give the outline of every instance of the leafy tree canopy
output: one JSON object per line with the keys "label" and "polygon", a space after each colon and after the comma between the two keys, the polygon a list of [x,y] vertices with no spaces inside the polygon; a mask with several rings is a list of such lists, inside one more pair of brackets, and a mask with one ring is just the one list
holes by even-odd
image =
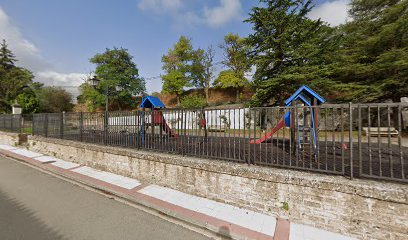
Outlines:
{"label": "leafy tree canopy", "polygon": [[191,42],[191,40],[184,36],[181,36],[178,42],[174,45],[172,49],[169,49],[167,55],[162,56],[163,69],[165,72],[165,74],[161,76],[163,83],[163,89],[162,89],[164,93],[172,93],[176,94],[177,98],[178,106],[180,103],[180,95],[183,91],[184,87],[190,87],[191,77],[191,67],[193,59],[196,54],[193,49]]}
{"label": "leafy tree canopy", "polygon": [[17,97],[22,91],[30,86],[33,82],[34,77],[32,73],[26,69],[16,66],[15,63],[17,61],[13,53],[9,50],[5,40],[4,39],[0,47],[0,112],[11,112],[11,105],[15,102]]}
{"label": "leafy tree canopy", "polygon": [[70,93],[63,89],[58,87],[43,87],[38,91],[39,101],[40,99],[39,105],[40,111],[43,112],[55,113],[62,112],[69,112],[72,110],[73,106],[72,101],[72,97]]}
{"label": "leafy tree canopy", "polygon": [[4,38],[0,46],[0,64],[3,68],[8,69],[15,67],[15,63],[17,60],[14,54],[8,48],[8,46],[5,39]]}
{"label": "leafy tree canopy", "polygon": [[191,66],[191,71],[192,85],[196,87],[204,90],[204,94],[206,98],[207,105],[209,101],[209,89],[214,76],[214,58],[215,52],[211,45],[206,51],[199,49],[194,52],[192,65]]}
{"label": "leafy tree canopy", "polygon": [[240,89],[249,83],[245,77],[245,73],[251,70],[252,63],[251,62],[248,55],[250,50],[250,46],[248,44],[247,39],[239,37],[239,34],[228,33],[224,38],[224,43],[219,46],[224,52],[224,59],[222,60],[222,64],[227,67],[230,71],[221,72],[216,83],[216,85],[223,87],[232,87],[236,88],[236,102],[240,101]]}
{"label": "leafy tree canopy", "polygon": [[234,87],[235,88],[240,88],[248,84],[248,83],[247,79],[238,77],[233,70],[225,70],[220,72],[218,77],[214,82],[214,86],[224,88]]}
{"label": "leafy tree canopy", "polygon": [[[256,67],[256,71],[254,75],[254,83],[257,93],[253,96],[252,105],[262,105],[281,104],[296,88],[305,83],[311,85],[323,83],[326,76],[331,74],[331,69],[325,65],[331,59],[324,57],[336,48],[338,41],[333,29],[327,26],[319,20],[311,20],[306,16],[312,8],[311,0],[260,0],[260,6],[252,8],[249,19],[245,21],[251,23],[254,31],[248,38],[248,42],[252,47],[251,58]],[[310,70],[314,70],[311,75]]]}
{"label": "leafy tree canopy", "polygon": [[134,96],[141,94],[145,91],[145,80],[139,77],[139,71],[136,65],[133,61],[133,57],[129,54],[127,49],[114,47],[113,49],[107,48],[104,53],[99,53],[90,59],[90,62],[96,64],[95,74],[97,79],[101,82],[94,88],[87,83],[82,84],[80,88],[81,94],[78,98],[78,102],[86,104],[88,110],[93,111],[104,106],[106,93],[109,95],[110,102],[116,105],[121,109],[127,107],[135,107],[136,102],[132,100]]}
{"label": "leafy tree canopy", "polygon": [[345,24],[341,29],[345,36],[339,51],[335,56],[334,73],[334,77],[339,84],[337,87],[340,94],[338,99],[342,101],[359,101],[366,102],[381,101],[387,99],[391,99],[398,102],[402,96],[408,96],[408,0],[352,0],[350,13],[353,20]]}

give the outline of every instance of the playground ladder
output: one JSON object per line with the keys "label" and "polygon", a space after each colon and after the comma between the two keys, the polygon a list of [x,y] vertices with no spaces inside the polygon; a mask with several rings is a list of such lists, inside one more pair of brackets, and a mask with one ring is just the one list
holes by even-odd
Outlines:
{"label": "playground ladder", "polygon": [[300,149],[302,149],[304,145],[310,145],[310,127],[306,127],[303,125],[298,125],[298,142]]}

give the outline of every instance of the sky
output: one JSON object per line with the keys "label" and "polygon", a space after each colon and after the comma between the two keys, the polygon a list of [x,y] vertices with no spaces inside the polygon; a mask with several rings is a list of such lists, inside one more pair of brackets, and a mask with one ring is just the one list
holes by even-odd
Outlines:
{"label": "sky", "polygon": [[[257,5],[258,1],[252,0],[122,0],[118,1],[110,0],[0,0],[0,39],[5,39],[19,60],[17,64],[28,69],[34,73],[36,81],[55,86],[62,86],[76,95],[78,87],[95,68],[88,60],[97,53],[104,52],[106,48],[121,47],[128,49],[138,67],[140,76],[146,78],[147,93],[157,92],[161,91],[161,80],[158,76],[163,73],[162,68],[161,57],[171,48],[181,35],[185,35],[192,40],[193,47],[205,49],[211,45],[216,49],[216,63],[222,59],[222,52],[218,47],[227,33],[232,32],[244,37],[252,32],[251,25],[242,21],[247,18],[251,8]],[[333,26],[339,25],[347,21],[347,12],[349,0],[314,0],[315,7],[308,15],[314,19],[320,18]],[[222,70],[222,65],[216,65],[216,71]]]}

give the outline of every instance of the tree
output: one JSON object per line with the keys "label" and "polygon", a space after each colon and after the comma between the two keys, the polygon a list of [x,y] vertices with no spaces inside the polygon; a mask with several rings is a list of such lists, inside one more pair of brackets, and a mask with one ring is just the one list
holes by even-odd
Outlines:
{"label": "tree", "polygon": [[38,96],[40,101],[39,103],[40,111],[43,112],[55,113],[64,112],[68,112],[72,110],[73,106],[72,101],[72,97],[70,93],[63,89],[58,87],[44,87],[38,91]]}
{"label": "tree", "polygon": [[162,92],[165,93],[172,93],[176,94],[177,98],[177,104],[179,107],[180,103],[180,96],[183,92],[183,88],[187,85],[185,77],[180,71],[174,70],[167,74],[162,76],[163,83],[162,88]]}
{"label": "tree", "polygon": [[[110,98],[119,105],[119,109],[125,106],[130,106],[134,107],[135,104],[133,100],[133,96],[143,93],[145,90],[145,83],[144,79],[140,78],[138,69],[135,63],[132,61],[133,57],[129,54],[127,49],[114,47],[113,49],[107,48],[104,53],[99,53],[90,59],[90,63],[96,64],[96,68],[95,73],[100,82],[96,88],[101,95],[108,93]],[[116,86],[121,87],[120,91],[116,91]]]}
{"label": "tree", "polygon": [[4,38],[0,46],[0,64],[3,68],[8,69],[15,67],[15,63],[17,60],[14,54],[8,48],[8,46],[5,39]]}
{"label": "tree", "polygon": [[350,14],[353,20],[340,27],[344,34],[344,38],[340,51],[335,55],[334,72],[334,77],[338,84],[337,87],[340,96],[339,100],[344,101],[361,101],[365,102],[382,101],[388,99],[399,102],[401,97],[408,95],[408,0],[353,0],[351,4]]}
{"label": "tree", "polygon": [[89,84],[90,83],[84,82],[86,83],[81,84],[79,88],[81,94],[80,94],[77,98],[78,103],[83,104],[86,106],[87,111],[93,112],[97,110],[98,107],[101,108],[105,106],[106,96],[97,89]]}
{"label": "tree", "polygon": [[205,99],[207,104],[209,103],[209,90],[212,81],[214,77],[214,62],[213,64],[214,59],[215,51],[211,45],[206,51],[199,49],[194,52],[193,62],[191,67],[192,83],[195,86],[204,90]]}
{"label": "tree", "polygon": [[[214,82],[214,86],[223,88],[227,88],[232,87],[236,89],[240,89],[248,84],[248,79],[244,78],[237,77],[236,73],[232,70],[226,70],[220,72],[218,77]],[[237,103],[239,100],[241,95],[237,95]],[[237,90],[237,94],[241,94],[239,90]]]}
{"label": "tree", "polygon": [[176,94],[177,100],[177,104],[180,105],[180,95],[183,91],[184,87],[189,87],[191,78],[191,65],[194,57],[194,53],[193,48],[191,44],[191,40],[184,36],[181,36],[178,42],[174,45],[172,49],[169,49],[167,55],[162,56],[163,69],[165,72],[165,74],[161,76],[163,84],[162,89],[164,93],[172,93]]}
{"label": "tree", "polygon": [[19,94],[33,82],[34,77],[32,73],[26,69],[19,67],[15,66],[16,59],[13,53],[9,50],[5,41],[3,39],[0,49],[0,112],[10,112],[11,108],[11,104],[13,104]]}
{"label": "tree", "polygon": [[305,83],[313,85],[314,83],[324,85],[329,81],[325,78],[331,74],[331,69],[326,62],[329,59],[323,56],[328,53],[336,49],[338,39],[333,29],[324,24],[319,20],[311,20],[307,16],[312,7],[311,0],[260,0],[260,6],[252,8],[249,19],[245,21],[251,23],[254,31],[248,38],[248,43],[252,46],[251,58],[256,67],[256,71],[253,78],[256,92],[252,100],[252,105],[282,104],[283,100],[291,94],[296,88]]}
{"label": "tree", "polygon": [[42,83],[34,82],[27,87],[23,89],[19,95],[17,95],[16,99],[17,103],[21,105],[22,107],[23,113],[37,113],[41,111],[40,106],[40,100],[38,94],[39,91],[43,88],[43,84]]}
{"label": "tree", "polygon": [[207,106],[206,100],[201,96],[199,95],[188,95],[190,96],[186,96],[182,97],[181,101],[180,106],[184,108],[191,108],[189,109],[197,108],[201,108]]}
{"label": "tree", "polygon": [[[224,52],[224,58],[222,62],[225,67],[229,68],[233,72],[235,76],[233,77],[234,81],[227,81],[225,82],[229,84],[222,87],[226,87],[231,86],[236,88],[236,101],[239,102],[240,100],[240,94],[241,88],[245,86],[248,82],[245,77],[245,73],[251,70],[252,65],[248,55],[250,48],[245,38],[240,38],[238,34],[228,33],[224,38],[224,43],[220,47]],[[223,84],[225,81],[219,81],[219,84]],[[231,80],[231,76],[227,77]]]}

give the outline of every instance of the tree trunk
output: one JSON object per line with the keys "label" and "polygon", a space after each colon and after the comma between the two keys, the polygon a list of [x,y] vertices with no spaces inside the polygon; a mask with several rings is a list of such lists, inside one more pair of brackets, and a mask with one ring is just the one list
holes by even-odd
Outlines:
{"label": "tree trunk", "polygon": [[207,87],[206,86],[204,90],[205,92],[206,103],[209,104],[209,88]]}
{"label": "tree trunk", "polygon": [[236,93],[236,103],[240,103],[240,88],[237,88]]}
{"label": "tree trunk", "polygon": [[180,104],[180,98],[179,94],[176,94],[177,101],[177,105],[179,108]]}

